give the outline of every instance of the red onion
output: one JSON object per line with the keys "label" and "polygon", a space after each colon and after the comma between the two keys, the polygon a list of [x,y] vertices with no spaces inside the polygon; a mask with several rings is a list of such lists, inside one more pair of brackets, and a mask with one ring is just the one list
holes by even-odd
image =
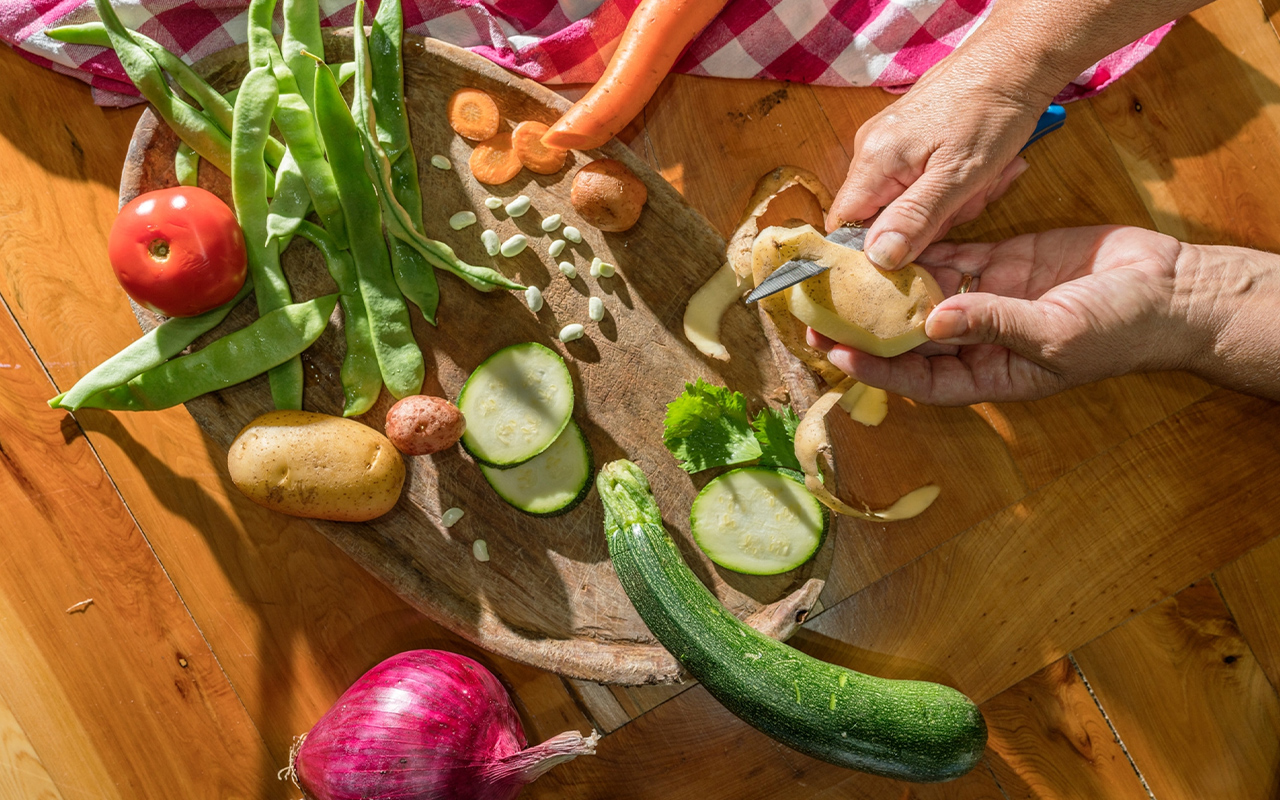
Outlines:
{"label": "red onion", "polygon": [[302,739],[292,760],[292,775],[308,799],[315,800],[389,799],[404,800],[512,800],[522,788],[555,765],[594,751],[598,736],[566,731],[530,749],[510,696],[493,674],[475,660],[450,652],[419,649],[393,656],[361,676]]}

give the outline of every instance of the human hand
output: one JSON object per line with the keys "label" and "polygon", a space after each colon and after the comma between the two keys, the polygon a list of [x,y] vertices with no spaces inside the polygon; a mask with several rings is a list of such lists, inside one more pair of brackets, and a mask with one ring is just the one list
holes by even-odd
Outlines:
{"label": "human hand", "polygon": [[976,218],[988,204],[1001,196],[1028,165],[1019,155],[1052,96],[987,76],[1008,74],[1009,65],[986,65],[974,56],[962,58],[959,50],[929,71],[908,93],[861,126],[855,138],[854,153],[845,182],[838,192],[827,219],[829,231],[845,223],[869,219],[883,208],[868,232],[864,251],[882,269],[896,269],[909,262],[953,226]]}
{"label": "human hand", "polygon": [[[1096,227],[1054,230],[991,244],[937,244],[925,251],[916,263],[930,270],[948,296],[926,319],[926,332],[933,342],[894,358],[881,358],[834,343],[810,330],[809,344],[828,352],[831,363],[864,383],[931,405],[965,405],[979,402],[1035,399],[1075,386],[1130,372],[1181,368],[1191,365],[1211,343],[1188,324],[1188,291],[1179,281],[1179,259],[1185,247],[1172,237],[1133,227]],[[956,294],[965,275],[971,276],[970,292]]]}

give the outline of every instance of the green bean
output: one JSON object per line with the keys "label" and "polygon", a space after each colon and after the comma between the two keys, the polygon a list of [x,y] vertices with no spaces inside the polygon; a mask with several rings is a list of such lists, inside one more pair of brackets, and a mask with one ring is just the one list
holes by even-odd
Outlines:
{"label": "green bean", "polygon": [[287,148],[285,155],[275,175],[275,194],[268,208],[266,223],[266,233],[268,237],[277,237],[280,241],[279,250],[283,249],[311,208],[311,199],[305,180],[292,155],[292,150]]}
{"label": "green bean", "polygon": [[305,302],[284,306],[263,316],[248,326],[218,339],[197,352],[171,360],[137,375],[124,384],[103,390],[86,399],[79,407],[134,411],[163,409],[183,403],[207,393],[223,389],[298,359],[300,353],[316,341],[326,328],[338,299],[336,293]]}
{"label": "green bean", "polygon": [[313,205],[328,229],[340,246],[347,247],[347,233],[331,166],[325,159],[310,106],[299,94],[296,78],[285,62],[271,33],[272,15],[277,0],[251,0],[248,13],[249,60],[252,67],[269,67],[275,76],[278,86],[278,100],[273,116],[307,184]]}
{"label": "green bean", "polygon": [[68,391],[50,400],[49,406],[75,411],[89,398],[97,393],[125,383],[146,371],[155,368],[179,353],[200,336],[220,324],[235,306],[245,299],[252,290],[252,280],[248,279],[233,299],[215,309],[193,317],[170,318],[86,374]]}
{"label": "green bean", "polygon": [[174,95],[155,59],[135,42],[130,31],[124,27],[107,0],[95,0],[95,6],[107,30],[112,46],[129,78],[176,134],[195,151],[226,173],[230,175],[230,140],[212,119]]}
{"label": "green bean", "polygon": [[[412,148],[403,94],[402,31],[402,12],[399,0],[382,0],[375,17],[369,40],[372,96],[379,141],[384,147],[391,164],[392,192],[406,211],[415,230],[423,234],[421,193],[416,158]],[[394,275],[403,294],[419,308],[427,320],[434,325],[439,299],[439,291],[433,268],[412,246],[393,235],[388,235]]]}
{"label": "green bean", "polygon": [[339,87],[344,85],[355,76],[355,66],[354,62],[349,61],[328,65],[336,80]]}
{"label": "green bean", "polygon": [[284,0],[284,27],[280,45],[285,63],[295,77],[299,93],[309,108],[314,96],[314,65],[304,51],[323,58],[324,54],[319,15],[319,3],[315,0]]}
{"label": "green bean", "polygon": [[419,393],[425,373],[423,358],[413,336],[407,308],[393,278],[386,244],[383,238],[381,213],[377,194],[365,171],[365,157],[355,123],[331,73],[317,60],[314,104],[318,124],[332,165],[348,226],[360,289],[366,305],[374,347],[383,379],[391,393],[398,398]]}
{"label": "green bean", "polygon": [[[267,235],[268,207],[266,197],[268,174],[263,161],[263,153],[278,95],[276,80],[268,68],[251,69],[242,82],[236,101],[232,140],[232,193],[236,214],[244,233],[250,273],[253,277],[259,314],[264,315],[291,303],[291,292],[280,265],[278,240]],[[300,359],[294,358],[272,369],[269,375],[272,395],[277,408],[301,409],[303,373]]]}
{"label": "green bean", "polygon": [[366,413],[378,399],[382,385],[382,376],[374,350],[368,313],[361,295],[354,261],[349,251],[338,248],[331,236],[322,228],[308,221],[302,221],[297,234],[316,245],[325,259],[327,268],[340,291],[340,301],[343,311],[346,349],[340,373],[345,398],[343,416],[350,417]]}
{"label": "green bean", "polygon": [[[131,38],[156,61],[159,66],[176,80],[180,88],[199,103],[204,113],[228,136],[231,130],[233,111],[234,91],[225,95],[220,94],[180,58],[150,38],[137,31],[130,31]],[[50,37],[67,43],[98,46],[114,49],[105,25],[101,21],[62,26],[45,31]],[[266,160],[273,168],[278,166],[284,151],[284,145],[274,138],[269,140],[266,152]]]}
{"label": "green bean", "polygon": [[[432,265],[455,274],[476,289],[487,292],[497,288],[521,290],[525,287],[507,278],[493,269],[471,265],[459,259],[448,245],[429,239],[415,229],[409,214],[396,198],[392,186],[390,162],[375,133],[375,115],[372,105],[370,59],[362,25],[354,25],[353,30],[356,70],[352,112],[357,133],[369,157],[366,166],[369,175],[377,185],[386,224],[391,233],[414,248]],[[363,0],[356,0],[357,20],[363,9]]]}
{"label": "green bean", "polygon": [[175,154],[175,174],[179,184],[185,186],[198,186],[198,175],[199,155],[184,142],[180,142]]}

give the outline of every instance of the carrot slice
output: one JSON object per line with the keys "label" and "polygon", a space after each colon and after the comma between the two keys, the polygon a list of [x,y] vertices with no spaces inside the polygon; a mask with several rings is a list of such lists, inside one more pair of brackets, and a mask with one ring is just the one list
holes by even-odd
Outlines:
{"label": "carrot slice", "polygon": [[542,137],[548,130],[548,126],[542,123],[530,120],[526,120],[517,125],[512,135],[513,149],[522,164],[532,172],[547,175],[556,173],[563,167],[569,151],[546,146],[542,141]]}
{"label": "carrot slice", "polygon": [[503,131],[476,146],[468,162],[473,175],[480,183],[492,185],[504,183],[516,177],[523,167],[512,146],[512,132]]}
{"label": "carrot slice", "polygon": [[447,117],[452,128],[461,136],[473,141],[485,141],[497,134],[500,124],[500,115],[496,104],[490,96],[480,90],[465,88],[454,92],[447,105]]}

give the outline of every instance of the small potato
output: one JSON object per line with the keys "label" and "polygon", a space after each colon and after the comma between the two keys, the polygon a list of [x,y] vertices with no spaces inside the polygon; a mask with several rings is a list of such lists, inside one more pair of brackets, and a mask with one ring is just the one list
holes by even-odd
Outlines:
{"label": "small potato", "polygon": [[248,498],[265,507],[294,516],[342,521],[365,521],[381,516],[395,506],[406,478],[403,459],[384,435],[356,421],[304,411],[271,411],[248,424],[231,444],[227,463],[232,481]]}
{"label": "small potato", "polygon": [[386,435],[398,450],[409,455],[424,455],[439,452],[455,445],[466,429],[465,417],[456,406],[443,398],[420,395],[404,397],[392,406],[386,417]]}
{"label": "small potato", "polygon": [[647,200],[647,187],[624,165],[617,160],[603,159],[589,163],[580,169],[573,180],[571,192],[571,202],[574,208],[583,219],[600,230],[610,232],[626,231],[636,223]]}

